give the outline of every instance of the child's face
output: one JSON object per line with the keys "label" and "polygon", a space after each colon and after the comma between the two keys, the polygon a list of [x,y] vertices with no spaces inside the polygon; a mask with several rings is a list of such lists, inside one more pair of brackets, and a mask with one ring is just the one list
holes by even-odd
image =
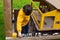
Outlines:
{"label": "child's face", "polygon": [[33,11],[26,10],[24,11],[25,15],[29,16],[32,12]]}

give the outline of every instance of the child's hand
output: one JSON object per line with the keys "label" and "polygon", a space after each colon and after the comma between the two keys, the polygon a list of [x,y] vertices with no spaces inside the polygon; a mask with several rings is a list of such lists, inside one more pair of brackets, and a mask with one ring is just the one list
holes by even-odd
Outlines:
{"label": "child's hand", "polygon": [[18,35],[19,38],[23,37],[22,36],[21,32],[19,32]]}

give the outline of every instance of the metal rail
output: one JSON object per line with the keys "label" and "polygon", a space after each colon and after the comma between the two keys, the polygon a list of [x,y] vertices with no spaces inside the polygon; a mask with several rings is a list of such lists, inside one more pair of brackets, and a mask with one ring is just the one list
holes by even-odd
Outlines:
{"label": "metal rail", "polygon": [[38,6],[37,7],[33,0],[31,0],[32,4],[34,4],[34,5],[37,9],[40,14],[43,14],[41,10],[40,10]]}
{"label": "metal rail", "polygon": [[40,31],[39,26],[39,24],[37,20],[35,15],[32,13],[31,16],[35,25],[36,29]]}

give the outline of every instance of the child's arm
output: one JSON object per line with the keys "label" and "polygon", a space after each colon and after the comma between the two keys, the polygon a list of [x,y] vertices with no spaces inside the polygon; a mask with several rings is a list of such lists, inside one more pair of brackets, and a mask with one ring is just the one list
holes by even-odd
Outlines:
{"label": "child's arm", "polygon": [[22,12],[22,10],[20,10],[18,14],[17,21],[17,29],[18,33],[21,33],[22,29],[22,22],[24,18]]}

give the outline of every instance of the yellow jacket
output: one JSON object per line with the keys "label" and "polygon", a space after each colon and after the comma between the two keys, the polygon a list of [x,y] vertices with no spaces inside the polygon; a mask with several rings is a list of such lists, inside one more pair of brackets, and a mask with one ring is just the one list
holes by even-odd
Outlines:
{"label": "yellow jacket", "polygon": [[26,23],[28,23],[30,19],[30,15],[28,16],[27,17],[23,11],[23,9],[22,9],[18,12],[17,23],[17,31],[20,32],[22,31],[22,27],[26,25],[28,24]]}

